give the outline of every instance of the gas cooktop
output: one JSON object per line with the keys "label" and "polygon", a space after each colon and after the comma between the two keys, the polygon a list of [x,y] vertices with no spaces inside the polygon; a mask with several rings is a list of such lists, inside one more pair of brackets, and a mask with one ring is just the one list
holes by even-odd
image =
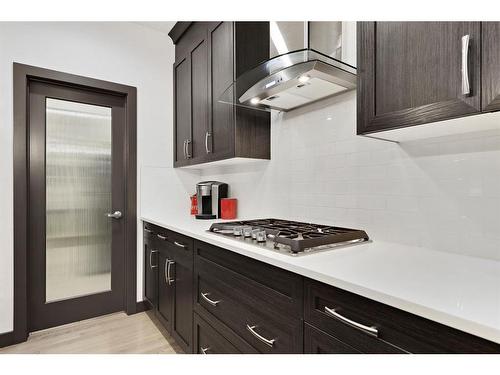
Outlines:
{"label": "gas cooktop", "polygon": [[321,250],[330,249],[336,246],[359,242],[368,241],[369,238],[366,232],[362,230],[285,220],[277,219],[256,219],[258,220],[239,221],[216,223],[212,224],[209,230],[210,232],[232,238],[266,248],[292,255],[296,255]]}

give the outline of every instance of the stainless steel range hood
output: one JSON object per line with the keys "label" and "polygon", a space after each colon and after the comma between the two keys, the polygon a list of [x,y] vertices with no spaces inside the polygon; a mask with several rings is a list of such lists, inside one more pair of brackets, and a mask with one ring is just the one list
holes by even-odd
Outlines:
{"label": "stainless steel range hood", "polygon": [[[270,22],[271,49],[269,54],[273,57],[240,76],[226,91],[219,100],[239,106],[248,107],[264,110],[276,109],[282,111],[289,111],[316,101],[354,89],[356,85],[356,68],[345,60],[349,54],[344,45],[346,38],[355,39],[355,23],[335,22]],[[351,63],[355,55],[354,48],[351,47]]]}

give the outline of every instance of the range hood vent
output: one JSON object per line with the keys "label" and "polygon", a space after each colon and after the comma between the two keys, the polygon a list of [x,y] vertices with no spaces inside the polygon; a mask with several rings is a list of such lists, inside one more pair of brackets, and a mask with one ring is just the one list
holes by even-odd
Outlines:
{"label": "range hood vent", "polygon": [[[308,48],[301,49],[281,54],[266,61],[239,76],[233,84],[225,90],[219,99],[220,102],[245,107],[267,111],[273,109],[286,112],[322,99],[342,93],[356,88],[356,68],[332,56],[340,56],[341,46],[337,45],[329,50],[321,52],[309,47],[316,44],[308,32],[304,32],[308,41]],[[279,37],[280,43],[270,43],[280,53],[280,45],[285,45],[284,39]],[[294,22],[302,26],[302,30],[310,30],[309,23]],[[322,22],[322,24],[343,24],[335,22]],[[324,46],[324,40],[320,40],[316,45]],[[271,22],[271,40],[273,27]]]}

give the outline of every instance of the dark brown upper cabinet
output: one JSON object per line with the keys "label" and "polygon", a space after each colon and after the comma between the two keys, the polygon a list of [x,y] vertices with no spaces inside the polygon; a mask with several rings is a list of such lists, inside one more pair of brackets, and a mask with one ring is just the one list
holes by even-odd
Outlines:
{"label": "dark brown upper cabinet", "polygon": [[200,141],[206,134],[208,123],[208,104],[207,100],[208,88],[207,34],[204,26],[199,24],[191,26],[186,32],[186,36],[181,40],[176,48],[176,60],[173,67],[174,77],[174,165],[182,166],[198,162],[203,159],[203,154]]}
{"label": "dark brown upper cabinet", "polygon": [[174,82],[174,167],[188,166],[240,157],[245,158],[270,159],[270,113],[239,107],[219,100],[231,88],[236,77],[269,57],[269,24],[265,22],[178,22],[169,34],[175,45]]}
{"label": "dark brown upper cabinet", "polygon": [[[489,101],[493,105],[499,106],[500,81],[499,74],[500,49],[498,45],[499,25],[487,26],[489,40],[481,39],[481,22],[358,22],[357,41],[358,86],[357,97],[357,134],[366,134],[391,129],[411,126],[475,114],[481,112],[481,66],[481,50],[489,49],[487,54],[494,62],[497,71],[488,72],[491,76],[496,75],[496,81],[489,79],[489,93],[483,93],[483,101]],[[463,43],[463,36],[470,36],[468,49]]]}
{"label": "dark brown upper cabinet", "polygon": [[482,40],[481,44],[482,52],[482,111],[496,111],[500,110],[500,22],[482,22]]}

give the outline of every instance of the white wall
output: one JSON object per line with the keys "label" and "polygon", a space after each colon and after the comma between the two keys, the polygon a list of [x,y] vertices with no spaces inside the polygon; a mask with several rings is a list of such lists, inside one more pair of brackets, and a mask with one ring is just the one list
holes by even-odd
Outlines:
{"label": "white wall", "polygon": [[[13,135],[12,62],[18,62],[138,87],[138,170],[143,165],[159,163],[167,165],[171,154],[172,104],[172,72],[171,67],[174,60],[172,40],[165,34],[134,23],[0,23],[0,84],[1,90],[0,113],[0,312],[0,333],[13,330],[13,205],[12,195]],[[138,250],[138,277],[137,288],[138,300],[142,300],[142,251]],[[142,231],[137,241],[142,245]],[[140,213],[140,198],[137,207]]]}

